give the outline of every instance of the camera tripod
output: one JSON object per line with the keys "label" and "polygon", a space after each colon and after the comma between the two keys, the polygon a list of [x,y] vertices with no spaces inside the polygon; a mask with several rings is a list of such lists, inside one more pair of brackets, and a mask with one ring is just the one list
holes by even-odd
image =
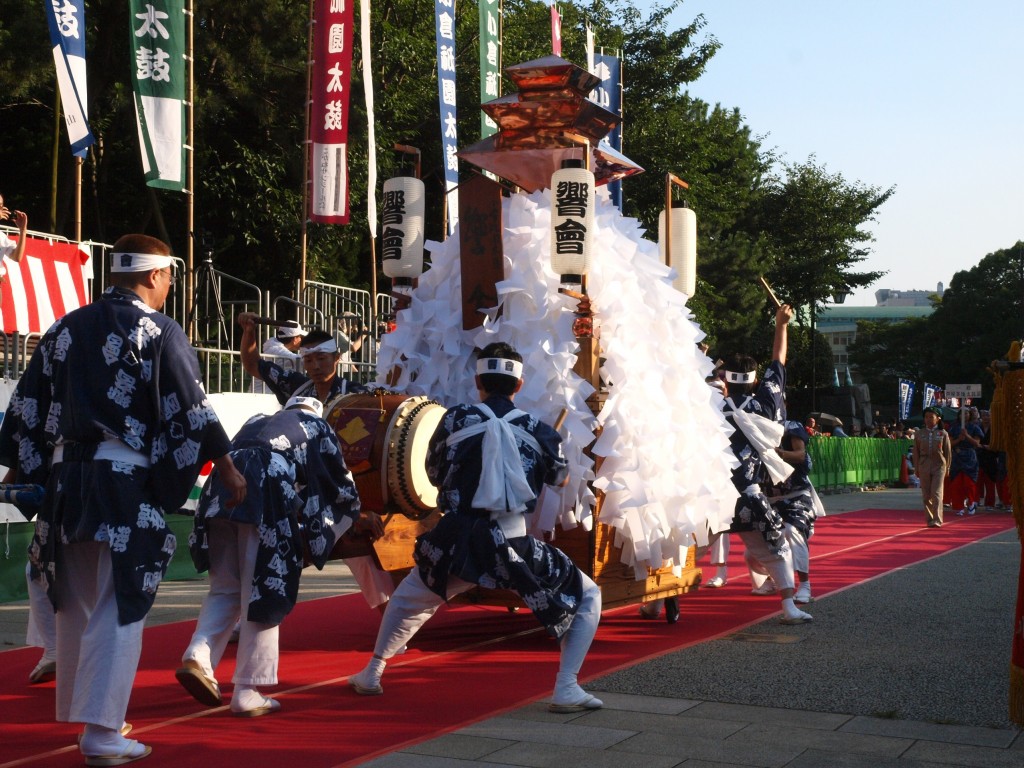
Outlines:
{"label": "camera tripod", "polygon": [[[187,319],[187,326],[190,338],[194,344],[219,347],[222,338],[226,343],[230,341],[219,285],[213,263],[212,250],[205,252],[204,258],[193,271],[193,292]],[[208,309],[212,309],[216,314],[207,313],[204,319],[204,336],[209,333],[211,321],[216,320],[217,326],[216,336],[198,339],[198,330],[195,325],[201,298],[206,298],[205,304]]]}

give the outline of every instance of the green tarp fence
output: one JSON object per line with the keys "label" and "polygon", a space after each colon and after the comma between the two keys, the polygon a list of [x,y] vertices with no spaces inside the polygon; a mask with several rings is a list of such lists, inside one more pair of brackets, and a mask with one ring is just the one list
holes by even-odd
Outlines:
{"label": "green tarp fence", "polygon": [[811,481],[818,490],[848,486],[862,486],[896,482],[900,480],[903,460],[911,446],[911,441],[906,439],[812,437],[808,447],[812,461]]}
{"label": "green tarp fence", "polygon": [[[34,524],[29,522],[11,523],[4,522],[0,524],[0,603],[27,599],[27,589],[25,581],[25,567],[27,560],[27,551],[31,538]],[[175,514],[167,517],[167,522],[177,539],[177,548],[165,578],[169,580],[185,580],[203,578],[196,571],[189,554],[187,541],[192,527],[192,517]]]}

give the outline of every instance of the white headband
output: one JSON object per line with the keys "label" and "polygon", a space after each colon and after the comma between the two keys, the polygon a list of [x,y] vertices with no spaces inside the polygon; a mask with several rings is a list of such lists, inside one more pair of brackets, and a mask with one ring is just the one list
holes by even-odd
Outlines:
{"label": "white headband", "polygon": [[523,371],[523,364],[517,361],[501,358],[483,358],[477,360],[476,367],[477,374],[497,374],[510,376],[517,379],[521,379]]}
{"label": "white headband", "polygon": [[323,353],[334,354],[339,352],[337,342],[334,338],[322,341],[319,345],[301,347],[298,352],[302,358],[312,354]]}
{"label": "white headband", "polygon": [[736,372],[727,370],[725,373],[726,381],[732,383],[748,384],[754,382],[756,378],[756,370],[745,372]]}
{"label": "white headband", "polygon": [[173,263],[173,256],[165,255],[144,253],[116,252],[112,254],[111,272],[139,272],[170,267]]}
{"label": "white headband", "polygon": [[297,325],[293,326],[290,325],[278,327],[276,333],[276,337],[280,339],[292,338],[298,336],[305,336],[307,332],[302,327]]}
{"label": "white headband", "polygon": [[318,399],[309,397],[299,396],[293,396],[285,403],[285,410],[296,409],[303,409],[308,411],[319,417],[323,416],[323,404]]}

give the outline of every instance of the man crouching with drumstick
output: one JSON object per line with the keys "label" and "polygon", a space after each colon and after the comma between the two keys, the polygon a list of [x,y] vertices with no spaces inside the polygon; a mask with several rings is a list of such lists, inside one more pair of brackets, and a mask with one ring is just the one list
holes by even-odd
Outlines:
{"label": "man crouching with drumstick", "polygon": [[475,586],[515,590],[550,634],[561,641],[561,661],[549,710],[562,713],[601,708],[602,702],[578,686],[577,677],[600,620],[601,589],[560,550],[527,534],[525,514],[531,512],[543,484],[564,484],[568,471],[561,449],[561,439],[555,429],[513,406],[514,395],[522,388],[522,357],[508,343],[493,343],[484,348],[478,357],[476,382],[482,403],[458,405],[447,411],[429,443],[426,470],[431,482],[440,489],[438,504],[443,516],[437,526],[418,538],[414,555],[417,566],[398,586],[384,614],[372,657],[365,669],[349,678],[349,684],[361,695],[380,695],[383,691],[380,681],[387,662],[448,599]]}

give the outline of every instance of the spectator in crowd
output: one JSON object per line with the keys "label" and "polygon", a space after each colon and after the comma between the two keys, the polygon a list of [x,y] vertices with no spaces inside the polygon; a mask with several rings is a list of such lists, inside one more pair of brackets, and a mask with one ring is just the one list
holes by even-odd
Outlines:
{"label": "spectator in crowd", "polygon": [[957,516],[974,515],[977,509],[977,483],[979,475],[979,467],[977,450],[981,445],[984,434],[981,424],[978,408],[964,408],[961,413],[962,419],[954,422],[949,430],[952,452],[948,485],[945,491],[953,508],[957,510]]}
{"label": "spectator in crowd", "polygon": [[813,436],[819,434],[816,428],[816,421],[813,417],[809,416],[804,420],[803,426],[808,436]]}
{"label": "spectator in crowd", "polygon": [[991,439],[991,424],[990,411],[984,409],[980,414],[983,436],[977,452],[979,464],[979,483],[978,498],[984,505],[986,509],[1008,509],[1012,511],[1012,503],[1009,492],[1006,452],[989,449]]}
{"label": "spectator in crowd", "polygon": [[[25,252],[27,241],[27,225],[28,219],[27,214],[18,210],[10,211],[4,204],[4,198],[0,193],[0,221],[12,221],[18,230],[18,238],[16,242],[10,239],[5,232],[0,231],[0,259],[7,258],[15,262],[20,262]],[[0,263],[0,280],[6,273],[6,268]]]}

